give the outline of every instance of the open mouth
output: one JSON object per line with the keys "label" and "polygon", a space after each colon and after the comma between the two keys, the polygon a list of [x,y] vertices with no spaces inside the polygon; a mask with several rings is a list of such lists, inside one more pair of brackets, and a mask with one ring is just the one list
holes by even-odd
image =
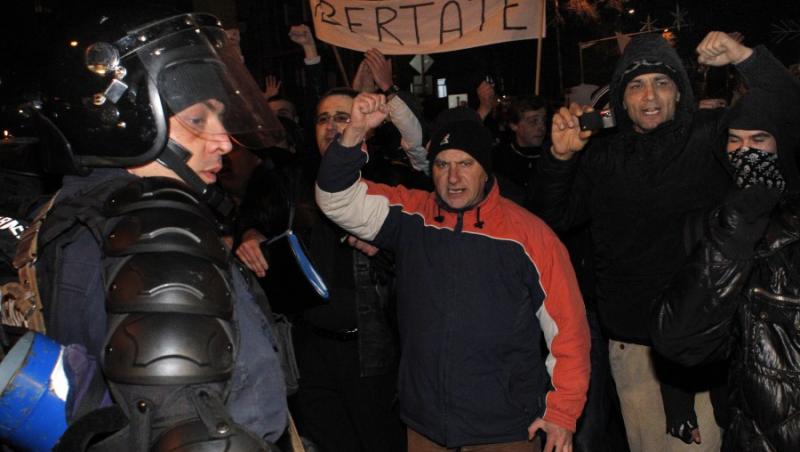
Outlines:
{"label": "open mouth", "polygon": [[218,166],[207,170],[200,172],[200,177],[210,183],[214,183],[217,179],[217,173],[221,173],[222,167]]}

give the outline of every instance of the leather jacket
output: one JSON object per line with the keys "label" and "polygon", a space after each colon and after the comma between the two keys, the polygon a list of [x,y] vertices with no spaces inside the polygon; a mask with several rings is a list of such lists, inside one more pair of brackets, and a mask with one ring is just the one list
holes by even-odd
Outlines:
{"label": "leather jacket", "polygon": [[688,263],[657,303],[652,331],[655,347],[666,356],[688,366],[731,357],[730,380],[730,423],[727,427],[723,450],[762,451],[796,451],[800,446],[800,351],[800,199],[784,200],[771,216],[764,235],[751,259],[731,259],[721,252],[719,246],[707,238],[703,240]]}

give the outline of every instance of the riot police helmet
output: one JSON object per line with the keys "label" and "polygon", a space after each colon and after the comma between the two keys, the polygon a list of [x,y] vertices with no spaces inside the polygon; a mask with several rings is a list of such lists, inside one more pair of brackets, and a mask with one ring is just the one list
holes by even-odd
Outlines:
{"label": "riot police helmet", "polygon": [[65,39],[56,59],[57,67],[50,71],[40,121],[40,133],[47,142],[50,155],[49,167],[63,173],[86,173],[90,167],[133,167],[157,160],[174,171],[185,180],[186,168],[172,168],[180,165],[180,159],[161,158],[171,143],[169,139],[169,118],[173,116],[198,134],[209,133],[197,122],[203,119],[180,113],[197,103],[212,102],[223,107],[221,132],[240,145],[250,148],[269,147],[281,138],[283,132],[258,87],[245,67],[236,44],[228,39],[219,20],[208,14],[121,11],[101,14],[72,39]]}

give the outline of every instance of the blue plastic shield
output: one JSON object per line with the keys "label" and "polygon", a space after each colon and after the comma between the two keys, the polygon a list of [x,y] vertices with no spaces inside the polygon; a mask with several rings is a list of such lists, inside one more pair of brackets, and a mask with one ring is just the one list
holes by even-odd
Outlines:
{"label": "blue plastic shield", "polygon": [[43,335],[33,332],[28,332],[18,340],[0,364],[0,386],[2,390],[0,397],[0,436],[19,448],[35,452],[50,451],[67,428],[65,407],[68,385],[62,364],[62,346]]}

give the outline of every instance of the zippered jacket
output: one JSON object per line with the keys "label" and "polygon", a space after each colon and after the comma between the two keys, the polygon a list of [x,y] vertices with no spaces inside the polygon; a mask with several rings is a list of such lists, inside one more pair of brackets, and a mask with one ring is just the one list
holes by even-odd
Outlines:
{"label": "zippered jacket", "polygon": [[[441,205],[434,193],[372,183],[360,178],[359,170],[368,157],[360,147],[344,148],[336,139],[323,157],[317,181],[316,199],[324,213],[349,232],[395,253],[401,356],[398,384],[402,419],[414,430],[447,447],[526,440],[528,427],[537,416],[573,431],[585,403],[589,372],[589,333],[583,304],[567,252],[552,231],[537,217],[501,196],[494,181],[485,199],[469,211],[452,212]],[[550,353],[545,357],[539,344],[543,333]]]}

